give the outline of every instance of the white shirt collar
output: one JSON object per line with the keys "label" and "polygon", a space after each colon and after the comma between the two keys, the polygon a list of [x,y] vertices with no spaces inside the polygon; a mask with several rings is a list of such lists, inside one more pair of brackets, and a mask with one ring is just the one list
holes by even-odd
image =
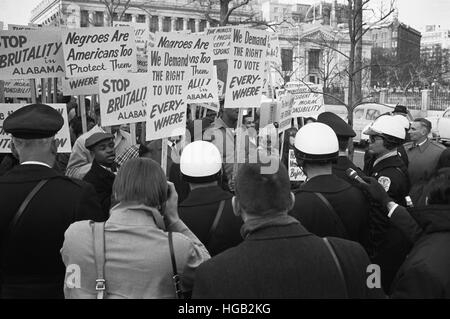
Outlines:
{"label": "white shirt collar", "polygon": [[49,168],[53,168],[52,167],[45,163],[37,161],[27,161],[20,164],[23,165],[38,165],[45,166]]}
{"label": "white shirt collar", "polygon": [[428,140],[428,138],[425,139],[425,140],[420,143],[416,144],[416,145],[420,147],[421,146],[427,142]]}

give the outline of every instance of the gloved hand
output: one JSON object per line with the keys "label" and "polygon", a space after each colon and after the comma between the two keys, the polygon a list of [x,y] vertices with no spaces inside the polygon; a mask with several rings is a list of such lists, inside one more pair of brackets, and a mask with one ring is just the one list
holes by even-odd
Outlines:
{"label": "gloved hand", "polygon": [[363,179],[367,184],[360,183],[360,187],[367,193],[368,193],[372,200],[373,200],[378,203],[383,207],[387,206],[388,202],[392,201],[392,200],[386,192],[382,185],[378,183],[376,179],[372,177],[368,177],[364,176]]}

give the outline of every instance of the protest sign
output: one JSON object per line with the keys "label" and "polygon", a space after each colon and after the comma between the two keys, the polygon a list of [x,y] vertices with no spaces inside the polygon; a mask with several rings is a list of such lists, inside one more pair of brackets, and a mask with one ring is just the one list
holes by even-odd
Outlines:
{"label": "protest sign", "polygon": [[107,75],[99,77],[99,84],[100,108],[101,122],[103,126],[110,126],[131,123],[142,122],[146,120],[146,109],[150,88],[149,78],[147,74],[135,73],[125,73],[119,76],[115,75]]}
{"label": "protest sign", "polygon": [[299,85],[299,86],[287,89],[288,92],[292,94],[293,98],[292,117],[317,117],[317,115],[325,111],[324,107],[324,103],[321,85],[311,84],[307,85]]}
{"label": "protest sign", "polygon": [[278,35],[277,33],[274,33],[270,34],[269,42],[267,52],[267,61],[276,65],[280,66],[281,64],[280,44],[279,43]]}
{"label": "protest sign", "polygon": [[50,29],[6,31],[0,31],[0,79],[26,79],[56,77],[61,77],[65,74],[61,40],[60,33],[57,28],[48,28]]}
{"label": "protest sign", "polygon": [[149,43],[150,37],[149,25],[146,23],[138,23],[118,21],[115,21],[113,24],[114,27],[121,27],[119,26],[131,27],[134,29],[135,33],[136,49],[137,54],[142,55],[147,55],[147,47]]}
{"label": "protest sign", "polygon": [[19,80],[6,80],[4,83],[4,91],[5,97],[10,98],[31,98],[31,90],[30,83],[29,81]]}
{"label": "protest sign", "polygon": [[215,60],[228,59],[230,54],[230,46],[232,37],[233,27],[227,26],[223,27],[210,28],[206,30],[206,36],[212,36],[213,50],[213,59]]}
{"label": "protest sign", "polygon": [[[160,48],[156,47],[150,50],[149,55],[148,75],[152,81],[150,90],[151,100],[147,108],[146,133],[146,140],[152,140],[180,135],[179,131],[185,131],[187,105],[186,101],[187,93],[187,84],[188,80],[187,76],[189,69],[189,55],[184,49],[172,48]],[[178,44],[183,46],[183,43]]]}
{"label": "protest sign", "polygon": [[[60,131],[56,134],[55,138],[57,147],[57,153],[71,153],[71,145],[69,128],[67,112],[65,104],[46,104],[57,110],[63,116],[64,122],[63,126]],[[0,153],[11,153],[11,139],[10,135],[3,130],[3,121],[11,114],[15,111],[23,107],[28,104],[0,104]]]}
{"label": "protest sign", "polygon": [[67,29],[62,30],[62,35],[64,56],[64,60],[66,68],[66,77],[80,77],[98,75],[107,72],[116,72],[120,73],[127,72],[136,72],[137,68],[136,47],[134,31],[132,27],[97,27],[95,28]]}
{"label": "protest sign", "polygon": [[8,24],[8,30],[36,30],[40,28],[39,26],[35,25],[22,25],[12,24]]}
{"label": "protest sign", "polygon": [[286,92],[287,93],[278,95],[279,93],[277,92],[278,108],[278,112],[277,121],[279,124],[279,132],[283,132],[289,128],[291,127],[291,121],[292,117],[291,113],[292,111],[293,97],[290,93]]}
{"label": "protest sign", "polygon": [[289,153],[288,170],[290,181],[305,181],[307,177],[306,176],[302,170],[298,165],[297,161],[295,157],[294,150],[290,148]]}
{"label": "protest sign", "polygon": [[264,127],[269,124],[276,122],[276,118],[278,106],[277,102],[272,99],[265,97],[267,96],[262,96],[261,101],[259,113],[260,115],[260,127]]}
{"label": "protest sign", "polygon": [[98,76],[90,76],[92,77],[78,78],[62,78],[62,90],[65,95],[89,95],[98,94],[99,89],[98,84]]}
{"label": "protest sign", "polygon": [[263,30],[234,28],[231,45],[230,58],[228,62],[228,74],[226,83],[225,100],[225,108],[240,108],[259,107],[260,105],[264,74],[264,65],[266,57],[268,41],[269,37],[267,32]]}
{"label": "protest sign", "polygon": [[137,56],[137,72],[142,73],[146,73],[148,70],[148,56],[138,55]]}

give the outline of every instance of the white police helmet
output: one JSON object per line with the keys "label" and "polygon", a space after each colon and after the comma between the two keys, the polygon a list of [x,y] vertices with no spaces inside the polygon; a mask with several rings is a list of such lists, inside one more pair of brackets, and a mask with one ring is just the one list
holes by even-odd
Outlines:
{"label": "white police helmet", "polygon": [[222,157],[217,147],[212,143],[204,141],[194,141],[185,147],[182,152],[180,160],[180,169],[184,179],[189,182],[196,183],[203,183],[217,180],[219,172],[221,171],[222,165]]}
{"label": "white police helmet", "polygon": [[390,115],[383,115],[376,119],[368,129],[363,133],[367,135],[379,135],[389,139],[389,138],[393,138],[399,140],[404,140],[406,136],[405,128],[403,123],[396,118]]}
{"label": "white police helmet", "polygon": [[393,115],[393,119],[394,118],[398,121],[399,121],[402,126],[407,130],[409,130],[411,125],[410,121],[404,116],[402,115]]}
{"label": "white police helmet", "polygon": [[307,161],[332,161],[337,159],[339,152],[339,146],[337,137],[332,128],[325,124],[317,122],[311,123],[304,126],[298,131],[295,137],[295,145],[296,152],[295,152],[297,159]]}

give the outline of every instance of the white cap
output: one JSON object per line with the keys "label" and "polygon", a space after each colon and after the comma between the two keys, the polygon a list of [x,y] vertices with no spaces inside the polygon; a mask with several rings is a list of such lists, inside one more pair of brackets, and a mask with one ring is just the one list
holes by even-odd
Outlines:
{"label": "white cap", "polygon": [[185,147],[182,152],[180,160],[180,168],[181,172],[187,181],[197,182],[201,183],[215,180],[217,173],[222,169],[222,157],[217,147],[212,143],[204,141],[194,141]]}
{"label": "white cap", "polygon": [[392,137],[403,140],[405,139],[406,133],[404,126],[398,119],[393,116],[389,115],[383,115],[376,119],[368,129],[362,133],[369,135],[383,135],[388,137]]}
{"label": "white cap", "polygon": [[295,148],[297,149],[296,156],[300,159],[314,161],[332,160],[338,158],[339,148],[338,139],[332,128],[325,124],[317,122],[311,123],[304,126],[297,132],[295,139]]}

